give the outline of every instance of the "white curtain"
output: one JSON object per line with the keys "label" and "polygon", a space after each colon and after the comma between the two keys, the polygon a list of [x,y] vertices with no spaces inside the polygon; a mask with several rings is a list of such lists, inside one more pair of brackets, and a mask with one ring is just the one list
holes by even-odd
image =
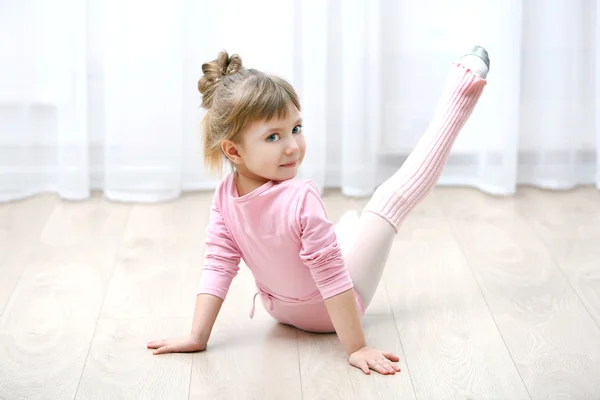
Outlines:
{"label": "white curtain", "polygon": [[202,164],[199,124],[203,114],[196,86],[203,62],[213,59],[221,48],[241,55],[245,64],[286,77],[297,87],[303,103],[308,152],[301,176],[315,180],[320,187],[340,187],[347,196],[369,196],[377,185],[402,164],[429,122],[450,62],[473,44],[487,46],[492,62],[488,86],[477,109],[458,140],[439,184],[466,185],[494,194],[513,194],[519,184],[531,184],[546,188],[560,189],[591,183],[600,189],[600,130],[596,120],[600,112],[600,39],[599,8],[594,0],[420,0],[225,0],[217,1],[177,0],[151,2],[136,0],[0,0],[0,202],[50,191],[68,199],[83,199],[96,189],[112,200],[150,202],[171,199],[188,190],[213,189],[221,177],[207,175]]}

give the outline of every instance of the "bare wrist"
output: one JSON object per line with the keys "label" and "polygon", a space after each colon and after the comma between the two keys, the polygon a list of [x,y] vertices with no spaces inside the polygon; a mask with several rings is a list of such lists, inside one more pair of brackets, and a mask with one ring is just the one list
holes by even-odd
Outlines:
{"label": "bare wrist", "polygon": [[191,333],[190,334],[192,338],[198,342],[202,343],[206,343],[208,340],[209,333],[208,335],[205,330],[200,330],[192,329]]}
{"label": "bare wrist", "polygon": [[354,353],[366,347],[366,343],[361,343],[363,344],[359,344],[351,346],[346,349],[346,352],[348,355],[349,356]]}

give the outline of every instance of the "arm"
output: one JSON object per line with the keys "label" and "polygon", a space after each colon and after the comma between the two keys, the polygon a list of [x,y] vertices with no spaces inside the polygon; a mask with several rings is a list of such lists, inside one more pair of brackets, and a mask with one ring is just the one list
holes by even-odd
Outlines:
{"label": "arm", "polygon": [[301,200],[297,211],[302,245],[300,256],[309,269],[317,286],[321,293],[337,334],[348,356],[366,345],[354,292],[353,283],[346,267],[341,250],[335,234],[334,224],[327,219],[326,210],[316,187],[311,184]]}
{"label": "arm", "polygon": [[331,318],[337,334],[347,354],[350,355],[362,348],[366,347],[366,340],[363,331],[355,298],[354,289],[350,289],[325,300],[325,304]]}
{"label": "arm", "polygon": [[240,252],[231,237],[218,207],[217,196],[215,196],[210,215],[210,221],[206,231],[206,247],[205,264],[196,298],[194,314],[191,331],[189,335],[183,337],[154,341],[147,343],[148,348],[155,349],[154,354],[160,354],[176,352],[192,352],[205,350],[216,320],[233,279],[237,274],[241,257]]}
{"label": "arm", "polygon": [[348,360],[351,365],[362,370],[366,374],[370,374],[370,368],[382,374],[394,374],[400,370],[398,366],[392,363],[399,361],[398,357],[391,353],[378,351],[367,347],[355,298],[353,284],[345,264],[335,233],[333,224],[327,220],[325,208],[315,187],[312,184],[299,205],[298,214],[302,245],[301,257],[310,270],[317,286],[321,293],[337,334],[346,352],[349,356]]}
{"label": "arm", "polygon": [[219,208],[218,196],[215,196],[211,210],[209,223],[206,232],[206,245],[205,263],[196,299],[196,303],[192,325],[192,335],[203,343],[207,343],[219,312],[229,290],[231,284],[238,272],[241,254],[231,235]]}
{"label": "arm", "polygon": [[224,300],[218,297],[208,294],[198,294],[196,298],[195,308],[191,332],[191,337],[206,348],[211,333]]}

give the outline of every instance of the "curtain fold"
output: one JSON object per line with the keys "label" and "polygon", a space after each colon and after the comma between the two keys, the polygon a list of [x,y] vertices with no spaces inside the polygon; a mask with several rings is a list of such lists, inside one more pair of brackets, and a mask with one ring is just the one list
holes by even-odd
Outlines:
{"label": "curtain fold", "polygon": [[[594,1],[595,13],[591,10],[589,10],[589,14],[593,18],[591,30],[595,28],[595,34],[590,35],[595,39],[594,45],[591,49],[590,55],[590,59],[595,52],[595,63],[593,63],[591,67],[592,75],[592,80],[595,84],[590,84],[589,87],[595,87],[595,106],[593,109],[593,119],[595,123],[594,129],[596,134],[595,146],[596,146],[595,168],[596,182],[596,187],[600,190],[600,77],[598,71],[600,71],[600,6]],[[594,169],[594,164],[591,160],[589,163]],[[593,160],[593,156],[589,158]]]}
{"label": "curtain fold", "polygon": [[513,195],[521,183],[560,191],[582,184],[600,186],[600,79],[600,9],[593,0],[506,0],[459,0],[451,3],[440,0],[358,0],[302,1],[252,0],[144,2],[140,0],[58,0],[52,3],[41,0],[5,0],[0,19],[0,201],[9,201],[51,191],[66,199],[86,199],[94,189],[115,201],[153,202],[174,199],[186,191],[213,189],[222,177],[208,175],[202,163],[200,122],[204,114],[197,88],[202,63],[213,59],[221,48],[241,55],[246,66],[265,70],[291,80],[301,97],[308,150],[300,176],[314,180],[320,188],[339,187],[347,196],[367,196],[403,163],[430,121],[450,63],[475,43],[489,49],[492,65],[485,94],[456,143],[438,184],[468,186],[496,195]]}
{"label": "curtain fold", "polygon": [[106,0],[102,34],[103,39],[104,115],[104,179],[103,186],[107,197],[117,200],[140,201],[162,201],[180,196],[182,184],[183,115],[184,105],[183,99],[184,83],[184,26],[185,0],[175,0],[150,5],[142,0],[128,1]]}

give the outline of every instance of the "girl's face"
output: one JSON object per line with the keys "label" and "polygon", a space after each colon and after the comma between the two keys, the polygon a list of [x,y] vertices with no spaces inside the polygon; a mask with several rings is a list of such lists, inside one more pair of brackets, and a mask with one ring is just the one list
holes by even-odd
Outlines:
{"label": "girl's face", "polygon": [[230,142],[224,145],[224,150],[235,164],[238,171],[241,175],[257,181],[265,182],[270,180],[282,181],[294,178],[304,158],[306,147],[305,140],[302,130],[302,121],[298,111],[291,102],[288,106],[288,113],[287,118],[258,121],[248,124],[242,133],[240,143],[236,144]]}

